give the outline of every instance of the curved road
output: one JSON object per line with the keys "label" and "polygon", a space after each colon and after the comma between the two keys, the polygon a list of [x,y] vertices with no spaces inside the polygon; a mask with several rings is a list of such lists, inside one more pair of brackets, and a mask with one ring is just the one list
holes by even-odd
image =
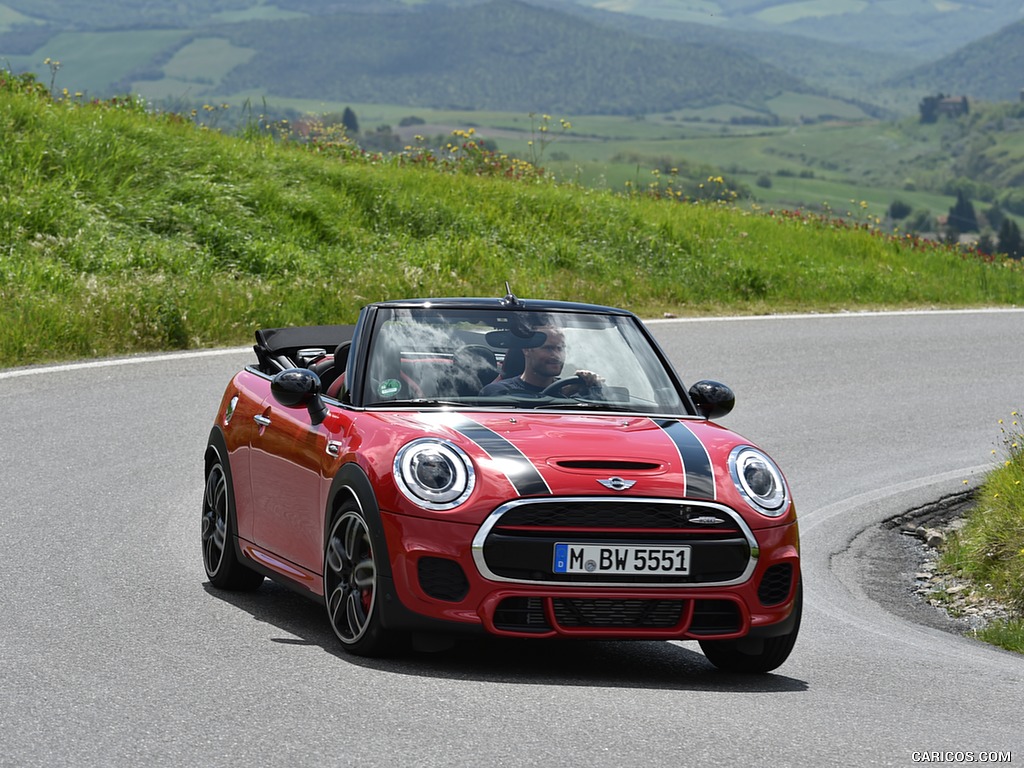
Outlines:
{"label": "curved road", "polygon": [[208,591],[198,549],[203,449],[216,404],[231,374],[251,358],[245,349],[0,372],[0,488],[0,766],[467,766],[912,765],[920,752],[965,752],[927,757],[979,759],[1001,751],[1024,763],[1024,658],[899,618],[868,599],[862,586],[876,568],[860,534],[900,511],[975,483],[992,464],[999,419],[1024,406],[1024,310],[653,322],[652,327],[686,380],[717,377],[735,387],[739,405],[724,423],[758,441],[776,457],[790,479],[801,516],[807,603],[802,634],[789,661],[771,676],[741,677],[717,673],[692,643],[471,643],[454,652],[370,662],[341,653],[320,607],[269,583],[253,595],[229,596]]}

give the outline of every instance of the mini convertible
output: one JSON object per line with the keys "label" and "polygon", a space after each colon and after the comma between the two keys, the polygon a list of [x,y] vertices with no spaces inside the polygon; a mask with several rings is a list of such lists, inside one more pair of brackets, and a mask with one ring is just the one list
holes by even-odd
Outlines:
{"label": "mini convertible", "polygon": [[519,299],[510,292],[502,298],[386,301],[363,307],[355,326],[297,327],[256,331],[255,362],[235,375],[224,393],[206,448],[201,535],[205,572],[214,588],[251,591],[269,577],[325,604],[328,620],[343,647],[355,655],[380,656],[413,638],[421,648],[461,631],[519,638],[587,638],[697,641],[708,660],[722,670],[760,674],[779,667],[791,653],[799,630],[802,600],[798,529],[788,483],[772,459],[755,445],[712,421],[732,410],[735,396],[726,385],[703,379],[687,389],[644,324],[629,311],[585,304]]}

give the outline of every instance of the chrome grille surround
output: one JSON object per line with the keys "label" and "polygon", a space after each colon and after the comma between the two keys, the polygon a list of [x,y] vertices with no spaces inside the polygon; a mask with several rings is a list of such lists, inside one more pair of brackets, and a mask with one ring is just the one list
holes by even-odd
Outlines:
{"label": "chrome grille surround", "polygon": [[[634,497],[551,497],[518,499],[499,506],[488,516],[475,535],[472,546],[473,557],[480,574],[486,579],[497,582],[564,587],[585,587],[643,589],[653,588],[658,589],[701,588],[734,586],[748,581],[754,572],[759,558],[759,546],[750,528],[739,514],[730,508],[714,502],[673,499],[657,499]],[[683,519],[695,512],[725,518],[724,522],[727,527],[745,540],[749,549],[749,556],[741,573],[732,579],[713,581],[687,581],[645,580],[634,578],[629,580],[573,581],[538,578],[534,579],[506,577],[494,572],[488,565],[485,550],[488,537],[509,513],[521,511],[529,512],[529,507],[560,505],[565,508],[608,505],[623,509],[622,517],[615,521],[614,530],[628,529],[635,534],[644,534],[648,527],[630,524],[629,509],[659,509],[659,517],[676,517]],[[666,544],[689,544],[693,547],[699,547],[701,542],[700,534],[671,536],[663,524],[644,541],[654,540]],[[604,538],[615,538],[615,533],[602,532],[603,525],[587,526],[586,541],[598,543]],[[536,527],[536,532],[557,532],[559,527],[554,519],[548,523]],[[574,519],[571,524],[575,536],[580,536],[579,521]],[[691,529],[699,526],[685,526]]]}

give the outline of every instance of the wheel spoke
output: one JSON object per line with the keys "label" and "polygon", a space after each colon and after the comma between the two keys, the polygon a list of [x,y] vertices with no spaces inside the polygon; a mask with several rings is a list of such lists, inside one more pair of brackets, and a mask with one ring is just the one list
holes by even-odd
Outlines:
{"label": "wheel spoke", "polygon": [[346,560],[341,541],[334,535],[328,542],[325,558],[328,569],[342,579]]}
{"label": "wheel spoke", "polygon": [[372,590],[375,583],[375,566],[372,557],[366,557],[354,566],[351,580],[354,586],[361,590]]}
{"label": "wheel spoke", "polygon": [[348,594],[346,610],[346,616],[347,622],[353,637],[360,635],[367,622],[367,615],[362,602],[360,593],[353,591]]}

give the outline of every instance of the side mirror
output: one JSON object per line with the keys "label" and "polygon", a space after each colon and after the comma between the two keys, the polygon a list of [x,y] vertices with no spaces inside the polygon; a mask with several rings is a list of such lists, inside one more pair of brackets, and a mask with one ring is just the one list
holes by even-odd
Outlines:
{"label": "side mirror", "polygon": [[290,408],[306,407],[314,425],[319,425],[327,418],[328,411],[321,397],[321,383],[319,377],[313,372],[307,369],[293,368],[282,371],[274,376],[271,382],[271,392],[275,400],[283,406]]}
{"label": "side mirror", "polygon": [[727,415],[733,408],[735,404],[735,394],[727,385],[711,380],[701,380],[691,386],[688,393],[701,415],[708,419],[715,419]]}

